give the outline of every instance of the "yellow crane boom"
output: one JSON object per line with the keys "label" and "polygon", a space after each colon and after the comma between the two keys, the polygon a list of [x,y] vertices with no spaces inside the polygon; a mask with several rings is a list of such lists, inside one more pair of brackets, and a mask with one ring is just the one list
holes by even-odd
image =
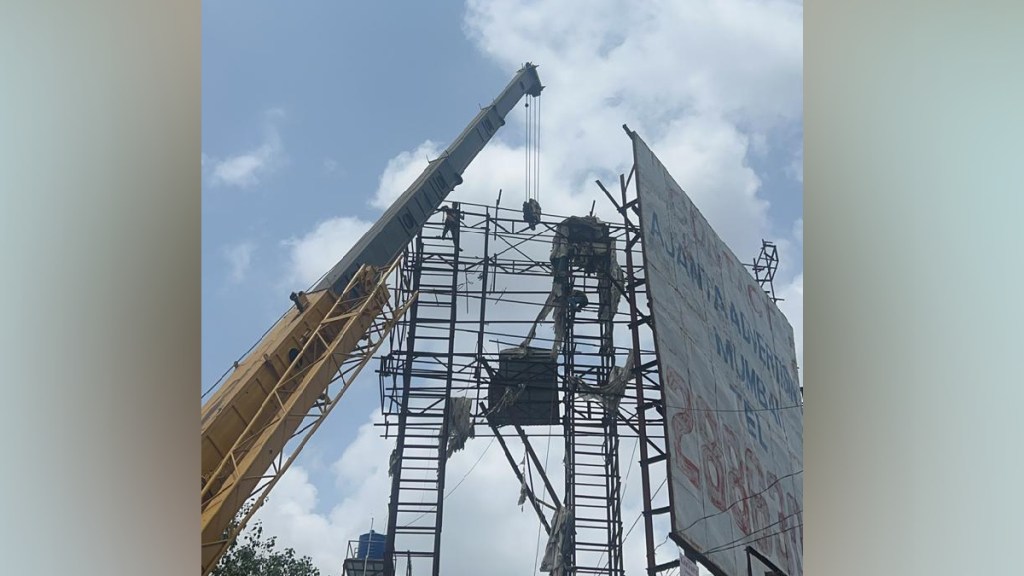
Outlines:
{"label": "yellow crane boom", "polygon": [[[202,412],[202,574],[208,574],[310,437],[375,352],[412,300],[392,307],[386,281],[394,270],[381,270],[367,266],[360,269],[339,298],[328,289],[302,296],[306,307],[300,312],[297,307],[284,316],[236,370],[232,378],[212,397]],[[284,453],[285,447],[294,440],[300,441],[290,456]],[[251,505],[242,518],[235,518],[247,503]]]}

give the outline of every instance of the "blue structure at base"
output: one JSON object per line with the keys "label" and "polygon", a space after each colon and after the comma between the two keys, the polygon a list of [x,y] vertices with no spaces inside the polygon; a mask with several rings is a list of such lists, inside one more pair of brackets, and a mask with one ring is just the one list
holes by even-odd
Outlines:
{"label": "blue structure at base", "polygon": [[359,536],[357,552],[357,559],[382,560],[384,559],[385,540],[386,538],[384,534],[372,531]]}

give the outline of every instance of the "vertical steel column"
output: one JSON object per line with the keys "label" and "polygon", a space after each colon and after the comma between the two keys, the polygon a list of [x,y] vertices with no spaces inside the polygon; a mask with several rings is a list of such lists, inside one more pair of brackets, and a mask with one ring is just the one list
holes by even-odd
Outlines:
{"label": "vertical steel column", "polygon": [[[654,536],[650,474],[648,466],[650,455],[648,448],[646,404],[642,374],[642,365],[640,352],[639,317],[635,288],[640,284],[635,279],[636,270],[633,257],[633,248],[640,238],[628,216],[627,184],[624,176],[620,175],[621,204],[618,208],[622,215],[625,228],[626,268],[627,299],[629,304],[633,352],[636,356],[634,363],[634,375],[637,398],[637,419],[639,432],[640,466],[642,485],[644,526],[646,542],[647,575],[652,576],[659,571],[655,557],[655,536]],[[639,200],[637,200],[636,209],[638,216],[640,211]]]}
{"label": "vertical steel column", "polygon": [[[605,493],[608,504],[605,517],[606,523],[606,541],[608,549],[608,561],[607,567],[609,576],[621,576],[623,572],[622,551],[621,494],[619,463],[618,411],[609,413],[602,405],[601,428],[604,436],[602,444],[605,461],[604,473]],[[598,314],[600,347],[599,352],[601,364],[597,373],[596,384],[601,385],[609,381],[611,370],[615,366],[614,327],[614,318],[616,311],[610,308],[612,290],[611,269],[610,265],[599,273],[598,280],[599,310]],[[613,255],[614,239],[608,238],[608,253]],[[607,320],[601,320],[601,310],[608,303]]]}
{"label": "vertical steel column", "polygon": [[[449,334],[447,354],[444,403],[444,408],[438,452],[438,497],[435,520],[435,534],[433,564],[433,576],[440,576],[440,567],[441,535],[443,520],[443,511],[447,455],[447,447],[449,432],[449,416],[451,412],[451,398],[454,362],[454,354],[457,314],[457,299],[461,227],[461,217],[457,217],[455,221],[455,227],[452,233],[452,241],[454,246],[452,259],[451,300],[449,322]],[[410,345],[409,352],[411,358],[414,350]],[[460,205],[454,204],[454,210],[460,210]]]}
{"label": "vertical steel column", "polygon": [[[603,404],[581,399],[574,383],[577,377],[590,379],[596,388],[607,382],[615,362],[615,350],[613,344],[613,311],[603,309],[611,300],[610,268],[603,266],[593,272],[578,272],[568,260],[567,268],[556,271],[556,280],[563,288],[563,296],[568,297],[578,286],[580,290],[597,289],[598,297],[596,319],[585,313],[578,315],[563,298],[560,311],[564,319],[563,358],[565,389],[565,418],[563,422],[566,449],[565,466],[565,502],[573,511],[573,530],[565,537],[569,550],[567,574],[605,574],[619,576],[623,575],[622,556],[621,492],[619,473],[617,413],[608,414]],[[578,350],[578,344],[588,345],[596,340],[592,334],[576,334],[577,328],[598,323],[597,352]],[[577,367],[578,356],[592,359],[596,355],[597,364],[587,363]],[[604,502],[603,510],[598,511],[595,502],[598,497],[594,489],[602,487],[599,498]]]}
{"label": "vertical steel column", "polygon": [[[573,509],[575,504],[575,412],[574,408],[576,392],[574,382],[574,361],[575,343],[571,329],[575,315],[571,307],[567,305],[569,295],[574,286],[568,272],[568,259],[564,277],[559,277],[559,270],[553,270],[556,281],[562,283],[562,300],[556,304],[556,309],[563,319],[563,335],[562,339],[564,406],[563,431],[564,441],[564,505],[573,511],[574,516],[572,524],[575,524],[575,515],[578,511]],[[576,575],[576,553],[575,530],[571,525],[566,533],[565,546],[569,551],[566,561],[566,574]]]}
{"label": "vertical steel column", "polygon": [[489,246],[491,218],[489,208],[485,212],[484,241],[482,271],[479,279],[481,280],[479,311],[478,340],[476,354],[476,363],[474,373],[474,377],[477,384],[477,397],[474,405],[480,405],[481,381],[481,376],[484,340],[484,333],[486,313],[487,287],[490,257],[489,252]]}
{"label": "vertical steel column", "polygon": [[[401,408],[398,417],[398,424],[395,453],[397,465],[393,466],[393,471],[387,530],[385,537],[385,576],[394,576],[395,563],[394,550],[400,493],[401,464],[404,448],[409,398],[411,388],[413,357],[407,353],[403,369]],[[421,267],[423,259],[423,241],[421,233],[415,240],[415,255],[411,269],[414,293],[419,290],[421,277]],[[408,313],[407,349],[411,350],[415,342],[419,302],[418,297],[413,303]]]}

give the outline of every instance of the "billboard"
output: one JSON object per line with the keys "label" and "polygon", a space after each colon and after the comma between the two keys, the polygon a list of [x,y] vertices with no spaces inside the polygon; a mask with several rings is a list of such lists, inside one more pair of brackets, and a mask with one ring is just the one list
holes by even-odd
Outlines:
{"label": "billboard", "polygon": [[665,404],[672,528],[675,539],[699,554],[719,572],[730,576],[746,574],[748,545],[791,576],[802,576],[802,405],[792,328],[780,310],[716,233],[641,138],[632,132],[647,282]]}

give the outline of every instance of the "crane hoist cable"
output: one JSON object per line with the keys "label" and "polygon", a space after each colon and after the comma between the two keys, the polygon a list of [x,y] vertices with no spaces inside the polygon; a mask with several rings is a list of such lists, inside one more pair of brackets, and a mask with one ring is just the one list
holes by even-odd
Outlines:
{"label": "crane hoist cable", "polygon": [[527,95],[525,105],[526,110],[525,151],[525,180],[524,184],[525,198],[523,205],[523,218],[532,231],[539,224],[542,213],[539,198],[540,175],[539,171],[540,157],[540,102],[539,97]]}
{"label": "crane hoist cable", "polygon": [[532,125],[530,115],[530,98],[527,96],[524,103],[525,112],[524,116],[525,126],[525,133],[524,158],[525,162],[524,167],[524,189],[526,201],[530,201],[530,165],[531,129]]}
{"label": "crane hoist cable", "polygon": [[535,115],[535,152],[536,156],[535,169],[535,175],[534,198],[539,201],[540,173],[540,117],[541,109],[539,96],[535,100],[536,104]]}
{"label": "crane hoist cable", "polygon": [[526,112],[525,116],[526,130],[525,157],[526,161],[525,190],[526,200],[539,200],[536,192],[537,172],[538,118],[537,112],[539,105],[537,99],[527,95],[525,104]]}

